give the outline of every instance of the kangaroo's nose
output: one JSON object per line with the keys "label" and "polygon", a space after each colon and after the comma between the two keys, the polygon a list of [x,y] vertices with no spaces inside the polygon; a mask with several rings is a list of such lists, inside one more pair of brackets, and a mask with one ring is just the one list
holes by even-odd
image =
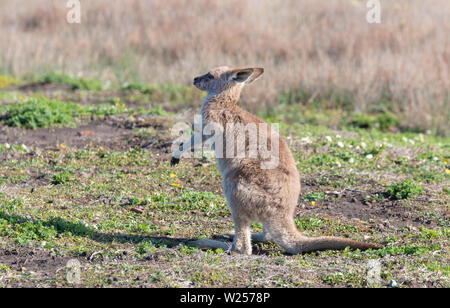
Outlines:
{"label": "kangaroo's nose", "polygon": [[200,79],[201,78],[198,77],[194,78],[194,83],[197,83]]}

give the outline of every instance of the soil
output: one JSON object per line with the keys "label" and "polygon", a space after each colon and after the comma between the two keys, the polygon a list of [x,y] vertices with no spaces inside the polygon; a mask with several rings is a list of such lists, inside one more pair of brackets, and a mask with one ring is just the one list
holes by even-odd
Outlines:
{"label": "soil", "polygon": [[[332,217],[344,221],[356,220],[365,221],[369,221],[374,218],[379,222],[383,222],[376,227],[381,231],[388,229],[396,229],[404,227],[411,227],[426,226],[427,228],[436,227],[436,222],[431,220],[423,220],[420,216],[420,209],[416,207],[412,207],[398,201],[389,199],[381,200],[377,200],[372,202],[367,200],[365,196],[377,193],[378,192],[347,190],[341,192],[331,193],[326,200],[319,201],[314,206],[308,202],[302,202],[297,211],[297,215],[304,217],[319,216]],[[307,193],[312,191],[312,187],[302,184],[303,193]]]}
{"label": "soil", "polygon": [[[67,262],[74,258],[66,256],[56,256],[47,251],[22,247],[21,248],[5,249],[0,248],[0,264],[6,265],[9,268],[16,271],[22,272],[31,276],[44,278],[48,277],[50,285],[52,287],[52,280],[58,272],[66,273],[66,268]],[[15,279],[9,282],[7,286],[13,288],[20,287],[36,287],[32,280],[27,279],[25,280]]]}
{"label": "soil", "polygon": [[46,94],[47,94],[58,91],[70,91],[71,87],[68,85],[53,84],[49,83],[39,82],[36,82],[27,84],[24,85],[11,87],[5,90],[10,91],[19,91],[25,93],[42,92]]}
{"label": "soil", "polygon": [[56,149],[61,143],[67,147],[77,149],[97,149],[102,146],[105,150],[124,151],[137,147],[158,151],[156,152],[167,153],[170,148],[170,140],[162,140],[157,136],[145,138],[136,136],[136,132],[132,128],[139,127],[148,127],[154,125],[155,129],[163,130],[163,127],[156,121],[145,124],[144,122],[135,124],[130,124],[126,119],[119,117],[105,117],[80,126],[75,128],[65,127],[40,128],[32,130],[12,127],[0,126],[0,144],[23,144],[30,148],[37,148],[41,150]]}

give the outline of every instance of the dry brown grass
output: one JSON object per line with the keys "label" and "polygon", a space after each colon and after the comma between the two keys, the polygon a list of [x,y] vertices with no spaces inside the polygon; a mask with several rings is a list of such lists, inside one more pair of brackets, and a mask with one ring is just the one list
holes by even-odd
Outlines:
{"label": "dry brown grass", "polygon": [[254,109],[261,105],[272,106],[277,103],[279,93],[288,89],[303,88],[307,99],[314,98],[336,103],[331,97],[350,95],[352,109],[366,111],[383,104],[400,115],[403,123],[409,127],[431,129],[441,133],[449,133],[450,43],[450,2],[446,0],[423,1],[417,0],[382,1],[383,10],[382,23],[376,26],[366,23],[366,1],[348,0],[322,0],[318,1],[296,0],[168,0],[128,1],[108,0],[82,1],[82,24],[66,24],[65,1],[34,0],[18,7],[16,0],[0,1],[0,70],[17,75],[36,71],[43,68],[63,69],[67,72],[120,81],[139,79],[148,82],[165,82],[189,84],[193,76],[217,65],[258,65],[266,67],[266,75],[257,86],[250,87],[245,96],[246,104]]}

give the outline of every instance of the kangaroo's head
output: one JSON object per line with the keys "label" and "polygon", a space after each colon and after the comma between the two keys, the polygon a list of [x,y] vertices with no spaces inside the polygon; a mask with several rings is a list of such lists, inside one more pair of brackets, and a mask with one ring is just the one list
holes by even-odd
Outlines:
{"label": "kangaroo's head", "polygon": [[199,89],[206,92],[210,96],[221,94],[221,93],[239,95],[241,92],[244,86],[251,83],[260,77],[264,72],[264,68],[240,68],[232,69],[224,66],[213,69],[206,74],[195,78],[194,81],[194,85]]}

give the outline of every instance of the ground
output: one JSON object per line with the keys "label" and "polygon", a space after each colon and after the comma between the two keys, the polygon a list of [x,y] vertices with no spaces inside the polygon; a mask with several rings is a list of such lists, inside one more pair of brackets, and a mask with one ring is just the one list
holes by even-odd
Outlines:
{"label": "ground", "polygon": [[[281,122],[281,132],[287,139],[297,161],[302,180],[302,191],[295,218],[299,230],[308,236],[333,235],[380,244],[384,248],[368,251],[331,251],[291,256],[273,244],[254,244],[252,256],[230,255],[222,251],[202,251],[187,244],[189,240],[201,238],[226,239],[220,236],[233,230],[233,224],[221,190],[221,179],[213,160],[207,157],[183,160],[178,167],[170,167],[171,141],[170,129],[177,122],[191,123],[200,105],[201,95],[181,90],[192,102],[187,105],[169,88],[156,95],[133,89],[102,90],[74,89],[66,85],[33,83],[3,89],[0,98],[0,287],[293,287],[346,287],[387,286],[392,279],[401,287],[449,287],[449,182],[450,138],[423,133],[405,132],[393,127],[382,131],[375,128],[364,129],[346,125],[337,127],[313,124],[305,118],[303,107],[286,107],[282,107],[266,121]],[[37,106],[45,105],[49,99],[62,102],[73,101],[76,111],[61,123],[52,122],[61,105],[55,105],[51,115],[35,128],[25,127],[30,119],[23,110],[17,115],[21,125],[10,123],[12,112],[10,106],[22,102],[26,104],[38,97]],[[369,260],[378,260],[380,267],[380,282],[374,285],[368,280]],[[66,264],[73,259],[80,261],[80,280],[77,284],[67,278],[71,271]],[[39,117],[48,111],[40,111],[32,115]],[[254,233],[262,227],[253,223]],[[330,112],[323,112],[325,118],[330,118]]]}

